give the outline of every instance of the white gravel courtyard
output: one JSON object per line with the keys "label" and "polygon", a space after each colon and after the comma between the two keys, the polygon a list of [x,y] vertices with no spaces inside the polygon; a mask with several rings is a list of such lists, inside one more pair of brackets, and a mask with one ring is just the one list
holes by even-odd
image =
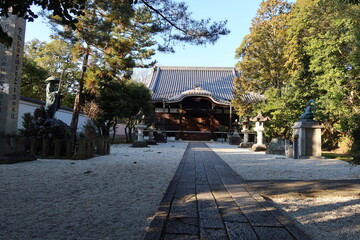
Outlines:
{"label": "white gravel courtyard", "polygon": [[173,143],[172,142],[146,148],[131,148],[129,144],[112,145],[110,155],[81,161],[63,160],[41,160],[10,165],[0,165],[0,240],[26,240],[30,239],[43,240],[73,239],[82,240],[93,240],[118,239],[129,240],[142,239],[152,216],[156,211],[166,189],[176,170],[186,148],[186,143]]}

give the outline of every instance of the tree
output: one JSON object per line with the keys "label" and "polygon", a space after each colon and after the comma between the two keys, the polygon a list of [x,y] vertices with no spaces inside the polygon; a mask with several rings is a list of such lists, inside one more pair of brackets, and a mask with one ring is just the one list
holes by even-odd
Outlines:
{"label": "tree", "polygon": [[[42,76],[43,79],[32,83],[33,87],[40,88],[44,88],[44,81],[47,77],[51,76],[55,76],[61,79],[60,93],[65,96],[62,100],[62,106],[73,107],[74,95],[75,95],[74,91],[76,87],[76,79],[79,72],[79,68],[72,60],[72,46],[67,43],[66,42],[56,38],[55,38],[49,43],[38,41],[40,40],[35,39],[26,43],[25,48],[25,54],[26,58],[30,60],[40,68],[46,70],[47,74],[45,75],[32,76],[34,77],[38,77]],[[32,95],[37,99],[45,97],[44,95]],[[26,87],[26,82],[21,85]]]}
{"label": "tree", "polygon": [[147,116],[151,115],[152,106],[149,102],[151,99],[151,94],[149,89],[142,83],[131,81],[126,84],[125,94],[126,92],[126,102],[125,106],[123,110],[123,116],[127,124],[125,129],[126,133],[127,141],[132,141],[132,130],[136,124],[136,120],[134,116],[139,113],[140,109],[142,109],[144,114]]}
{"label": "tree", "polygon": [[[279,101],[286,91],[285,87],[288,82],[289,76],[285,66],[286,60],[285,49],[288,24],[287,21],[291,6],[287,1],[281,0],[268,0],[262,2],[256,16],[252,19],[252,24],[250,28],[250,34],[245,37],[236,52],[236,57],[241,59],[236,66],[239,72],[239,77],[235,79],[235,89],[236,97],[234,101],[234,105],[239,115],[248,116],[253,112],[261,110],[272,119],[271,135],[277,137],[287,135],[290,127],[283,124],[288,118],[288,113],[283,111],[278,111],[278,107],[284,108],[284,101]],[[263,94],[266,100],[253,102],[249,101],[247,97],[249,93],[256,93]]]}
{"label": "tree", "polygon": [[102,135],[105,137],[109,137],[110,128],[114,126],[114,135],[115,133],[115,127],[119,119],[120,120],[125,120],[127,124],[126,128],[127,140],[131,139],[131,130],[136,122],[134,117],[139,111],[142,108],[145,114],[150,114],[151,110],[149,103],[151,96],[150,90],[143,84],[129,80],[123,80],[115,78],[111,72],[101,71],[99,68],[98,71],[92,75],[97,81],[97,90],[93,91],[89,88],[87,88],[87,97],[86,113],[91,119],[95,121],[97,126],[101,129]]}
{"label": "tree", "polygon": [[39,66],[33,59],[26,57],[24,57],[23,62],[22,73],[21,90],[21,94],[22,96],[40,100],[45,101],[46,95],[45,88],[45,84],[44,82],[47,77],[50,76],[49,72],[45,69]]}
{"label": "tree", "polygon": [[317,113],[318,117],[325,127],[323,134],[324,138],[324,146],[328,148],[336,148],[340,138],[346,136],[352,131],[345,130],[344,126],[348,126],[351,119],[355,119],[353,114],[359,114],[360,107],[359,90],[359,34],[358,34],[360,14],[360,6],[349,4],[334,0],[330,1],[298,0],[294,6],[290,22],[289,35],[289,39],[287,47],[289,55],[288,67],[292,75],[292,82],[295,92],[301,92],[304,96],[311,94],[311,98],[316,100],[318,107]]}

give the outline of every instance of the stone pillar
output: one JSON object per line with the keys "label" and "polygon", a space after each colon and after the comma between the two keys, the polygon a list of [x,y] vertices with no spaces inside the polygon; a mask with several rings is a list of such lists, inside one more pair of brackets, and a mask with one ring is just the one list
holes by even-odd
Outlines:
{"label": "stone pillar", "polygon": [[323,128],[318,122],[314,121],[297,121],[293,127],[294,131],[294,138],[297,139],[297,149],[294,148],[294,158],[321,158],[321,129]]}
{"label": "stone pillar", "polygon": [[27,155],[24,146],[24,140],[16,136],[17,132],[18,112],[20,96],[21,76],[24,44],[25,28],[25,20],[9,13],[9,18],[1,17],[0,23],[4,31],[10,35],[13,40],[12,45],[8,48],[1,44],[0,45],[0,124],[0,163],[13,163],[37,159],[33,156]]}

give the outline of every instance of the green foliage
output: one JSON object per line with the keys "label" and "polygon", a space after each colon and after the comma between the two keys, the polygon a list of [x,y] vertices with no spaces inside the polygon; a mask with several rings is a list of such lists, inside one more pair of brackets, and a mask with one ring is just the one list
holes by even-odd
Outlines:
{"label": "green foliage", "polygon": [[[25,0],[5,0],[0,2],[0,17],[7,17],[9,14],[9,9],[12,8],[12,14],[16,15],[25,19],[31,22],[39,16],[31,10],[31,6],[35,5],[40,6],[43,10],[47,10],[51,11],[54,16],[58,16],[61,20],[61,22],[75,28],[74,23],[78,22],[77,21],[76,17],[82,15],[84,6],[86,0],[49,0],[45,1]],[[6,45],[10,47],[12,40],[3,30],[0,25],[0,43],[4,43]]]}
{"label": "green foliage", "polygon": [[[272,119],[268,134],[271,136],[278,137],[289,135],[289,120],[293,119],[291,109],[287,106],[284,94],[289,89],[284,89],[288,82],[289,75],[284,66],[286,62],[286,57],[284,52],[287,34],[286,30],[288,27],[287,21],[290,9],[290,5],[287,1],[279,0],[270,0],[262,2],[256,16],[253,19],[250,30],[250,34],[245,37],[236,52],[236,56],[241,59],[236,66],[239,70],[240,76],[235,79],[235,90],[236,96],[234,105],[240,116],[250,116],[255,114],[259,110]],[[258,102],[254,102],[250,101],[246,98],[246,94],[254,92],[264,94],[266,101]]]}
{"label": "green foliage", "polygon": [[27,42],[25,46],[25,55],[23,67],[23,77],[21,89],[21,95],[45,101],[45,79],[51,76],[55,76],[61,78],[61,83],[60,92],[64,97],[61,102],[62,106],[72,107],[73,106],[76,82],[76,78],[79,73],[79,66],[72,61],[72,47],[67,43],[59,39],[54,39],[48,43],[34,39],[34,40]]}
{"label": "green foliage", "polygon": [[25,112],[23,116],[22,117],[22,125],[23,129],[19,129],[19,133],[21,136],[25,136],[26,129],[29,129],[34,128],[34,121],[33,123],[34,118],[32,114],[28,112],[26,114]]}
{"label": "green foliage", "polygon": [[150,114],[151,110],[151,107],[149,103],[151,96],[149,89],[144,84],[128,80],[123,80],[119,79],[112,74],[112,72],[107,72],[98,68],[97,71],[89,71],[87,77],[91,77],[93,80],[91,85],[87,85],[87,101],[93,101],[92,109],[98,108],[96,109],[95,114],[91,114],[91,108],[86,108],[85,112],[91,117],[102,130],[102,134],[107,137],[110,129],[119,119],[128,120],[132,120],[133,116],[137,114],[141,107],[146,115]]}
{"label": "green foliage", "polygon": [[[325,128],[323,132],[323,147],[332,148],[336,147],[341,137],[352,136],[355,149],[358,144],[353,136],[357,128],[353,123],[360,110],[359,86],[360,82],[360,35],[358,30],[360,26],[360,5],[338,0],[297,0],[288,14],[275,10],[281,1],[269,0],[263,2],[257,16],[254,18],[250,33],[243,41],[237,51],[237,55],[241,60],[237,65],[241,76],[235,82],[235,90],[238,95],[236,99],[237,109],[244,109],[248,112],[262,110],[264,114],[271,118],[267,134],[273,137],[288,137],[292,134],[290,127],[298,118],[302,112],[306,102],[310,99],[315,99],[318,107],[316,113],[316,120],[321,122]],[[261,102],[251,103],[241,100],[240,96],[252,91],[264,94],[265,100]],[[285,39],[276,51],[269,51],[272,41],[278,37]],[[264,34],[263,26],[270,30],[272,26],[281,26],[278,36],[272,36],[270,32]],[[262,17],[264,11],[276,12],[277,18],[268,18],[271,14]],[[279,79],[273,77],[270,66],[278,65],[273,72],[280,75]],[[273,6],[263,10],[264,6]],[[270,19],[274,19],[276,24],[272,23]]]}
{"label": "green foliage", "polygon": [[23,59],[22,75],[21,88],[21,95],[27,97],[44,101],[46,97],[45,84],[44,80],[49,76],[49,72],[44,68],[40,67],[34,60],[25,56]]}

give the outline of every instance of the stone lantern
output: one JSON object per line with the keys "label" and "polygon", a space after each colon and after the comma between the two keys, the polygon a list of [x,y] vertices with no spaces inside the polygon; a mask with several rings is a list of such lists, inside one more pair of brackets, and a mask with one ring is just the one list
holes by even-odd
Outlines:
{"label": "stone lantern", "polygon": [[263,133],[265,129],[264,128],[264,122],[268,121],[270,119],[262,116],[261,111],[259,111],[257,116],[249,120],[255,122],[255,127],[254,129],[257,133],[257,140],[256,144],[252,146],[252,150],[255,151],[266,151],[267,148],[266,147],[263,143]]}
{"label": "stone lantern", "polygon": [[236,119],[234,123],[232,124],[234,131],[233,135],[230,138],[230,144],[233,145],[238,145],[240,144],[240,140],[241,140],[240,136],[238,132],[239,124],[238,120]]}
{"label": "stone lantern", "polygon": [[148,142],[144,141],[144,133],[143,133],[145,128],[147,127],[145,123],[145,117],[142,108],[136,116],[137,120],[137,124],[135,125],[135,129],[136,127],[138,133],[137,138],[137,140],[133,142],[132,146],[135,147],[147,147],[147,143]]}
{"label": "stone lantern", "polygon": [[253,144],[249,143],[249,133],[251,132],[249,128],[250,122],[249,118],[247,117],[246,116],[242,122],[241,121],[242,126],[242,130],[241,131],[244,135],[243,141],[244,142],[240,143],[239,147],[244,148],[249,148]]}

